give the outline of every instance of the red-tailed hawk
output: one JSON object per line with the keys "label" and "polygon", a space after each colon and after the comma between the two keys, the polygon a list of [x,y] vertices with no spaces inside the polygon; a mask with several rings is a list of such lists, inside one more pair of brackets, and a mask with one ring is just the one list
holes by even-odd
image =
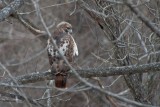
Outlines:
{"label": "red-tailed hawk", "polygon": [[72,36],[72,25],[67,22],[62,22],[58,24],[52,36],[53,39],[58,47],[59,51],[58,53],[58,51],[53,44],[51,39],[48,39],[47,51],[48,51],[49,62],[51,66],[51,72],[53,72],[55,76],[55,86],[58,88],[64,88],[66,87],[67,77],[67,76],[69,69],[65,63],[63,59],[59,53],[59,52],[66,57],[66,58],[71,64],[73,61],[74,56],[78,56],[78,49],[74,39]]}

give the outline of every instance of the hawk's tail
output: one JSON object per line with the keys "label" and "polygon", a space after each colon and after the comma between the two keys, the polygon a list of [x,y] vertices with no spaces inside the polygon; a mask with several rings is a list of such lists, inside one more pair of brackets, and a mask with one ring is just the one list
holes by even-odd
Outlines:
{"label": "hawk's tail", "polygon": [[67,78],[67,76],[63,74],[56,74],[55,79],[55,86],[58,88],[66,88]]}

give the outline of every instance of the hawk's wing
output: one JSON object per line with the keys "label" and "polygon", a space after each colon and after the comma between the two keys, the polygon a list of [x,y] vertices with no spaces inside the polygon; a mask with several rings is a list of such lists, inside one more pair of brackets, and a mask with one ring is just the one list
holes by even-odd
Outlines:
{"label": "hawk's wing", "polygon": [[73,54],[74,56],[78,56],[79,53],[78,52],[77,44],[76,44],[74,39],[71,35],[71,38],[73,42]]}

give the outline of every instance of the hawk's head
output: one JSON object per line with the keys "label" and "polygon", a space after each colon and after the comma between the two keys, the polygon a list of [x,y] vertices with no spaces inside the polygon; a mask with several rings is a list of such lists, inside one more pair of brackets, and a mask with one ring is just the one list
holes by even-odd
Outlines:
{"label": "hawk's head", "polygon": [[57,25],[57,29],[59,29],[68,34],[72,34],[72,25],[70,23],[66,22],[62,21],[64,22],[62,22]]}

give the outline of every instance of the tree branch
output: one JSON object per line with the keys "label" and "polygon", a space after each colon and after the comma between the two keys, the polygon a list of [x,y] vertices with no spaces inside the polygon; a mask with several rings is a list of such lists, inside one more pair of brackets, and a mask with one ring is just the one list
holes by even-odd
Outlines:
{"label": "tree branch", "polygon": [[[139,73],[153,72],[160,71],[160,62],[156,63],[154,63],[139,65],[128,66],[118,67],[111,67],[97,68],[93,68],[79,69],[75,70],[79,73],[79,75],[86,78],[93,77],[103,77],[112,76],[123,75]],[[15,78],[15,79],[19,85],[30,83],[41,82],[39,81],[49,80],[53,80],[54,78],[53,74],[52,74],[49,69],[49,71],[47,71],[40,73],[34,73],[21,76]],[[11,88],[13,83],[12,79],[7,79],[3,81],[0,84],[0,90],[5,90]],[[73,77],[73,73],[71,72],[70,71],[70,76]]]}
{"label": "tree branch", "polygon": [[140,20],[145,23],[145,25],[149,27],[152,31],[156,33],[159,38],[160,36],[160,32],[159,28],[154,25],[147,17],[142,14],[144,13],[141,13],[139,9],[137,7],[133,6],[133,4],[129,1],[131,0],[126,0],[126,2],[125,2],[128,7],[129,7],[131,11],[135,13]]}
{"label": "tree branch", "polygon": [[36,36],[39,35],[41,35],[45,37],[44,39],[47,40],[48,38],[47,33],[46,32],[41,30],[36,26],[32,23],[31,24],[30,20],[24,17],[23,16],[23,15],[17,13],[13,15],[15,16],[14,17],[19,20],[21,24],[22,24],[30,31]]}
{"label": "tree branch", "polygon": [[[0,92],[0,95],[5,97],[12,98],[18,100],[25,101],[27,99],[25,98],[24,97],[20,95],[16,95],[11,93]],[[41,104],[38,102],[30,98],[27,98],[28,101],[32,104],[37,106],[46,107],[42,104]]]}
{"label": "tree branch", "polygon": [[[24,3],[24,1],[22,0],[15,0],[1,10],[0,13],[0,22],[3,21],[9,16],[15,12],[16,12],[16,10],[20,8]],[[3,6],[4,1],[2,0],[0,0],[0,4],[2,4]],[[6,5],[6,4],[5,3],[5,5]]]}
{"label": "tree branch", "polygon": [[[152,72],[159,71],[160,69],[160,63],[151,63],[149,64],[145,64],[136,66],[132,66],[116,67],[100,68],[92,69],[94,68],[86,69],[76,70],[79,74],[80,75],[84,77],[90,77],[95,76],[93,77],[99,76],[103,77],[108,76],[125,75],[128,74],[143,73],[148,72]],[[45,71],[47,72],[39,73],[35,73],[27,75],[16,77],[15,80],[17,81],[18,85],[24,84],[37,82],[47,80],[53,80],[53,74],[49,71]],[[2,81],[0,84],[0,91],[5,91],[12,88],[13,81],[11,80],[13,79],[9,79]],[[106,93],[108,95],[114,96],[116,98],[121,100],[122,101],[132,104],[138,105],[142,107],[146,107],[147,106],[139,103],[135,103],[133,100],[132,103],[130,99],[129,102],[127,99],[123,98],[119,98],[119,96],[115,95],[111,95],[114,94],[107,91],[101,90],[99,91]],[[100,89],[96,87],[98,86],[91,86],[94,88],[98,90]],[[73,76],[72,74],[71,76]],[[11,85],[8,85],[9,84]],[[14,86],[15,88],[15,85]]]}
{"label": "tree branch", "polygon": [[47,34],[46,32],[41,30],[27,19],[23,17],[23,15],[17,13],[16,10],[20,8],[24,3],[24,1],[22,0],[16,0],[12,2],[8,5],[2,0],[0,0],[0,9],[2,9],[0,12],[0,22],[5,20],[9,15],[10,17],[10,15],[18,20],[20,20],[18,21],[22,24],[30,31],[36,36],[38,35],[41,41],[47,40],[48,38]]}

